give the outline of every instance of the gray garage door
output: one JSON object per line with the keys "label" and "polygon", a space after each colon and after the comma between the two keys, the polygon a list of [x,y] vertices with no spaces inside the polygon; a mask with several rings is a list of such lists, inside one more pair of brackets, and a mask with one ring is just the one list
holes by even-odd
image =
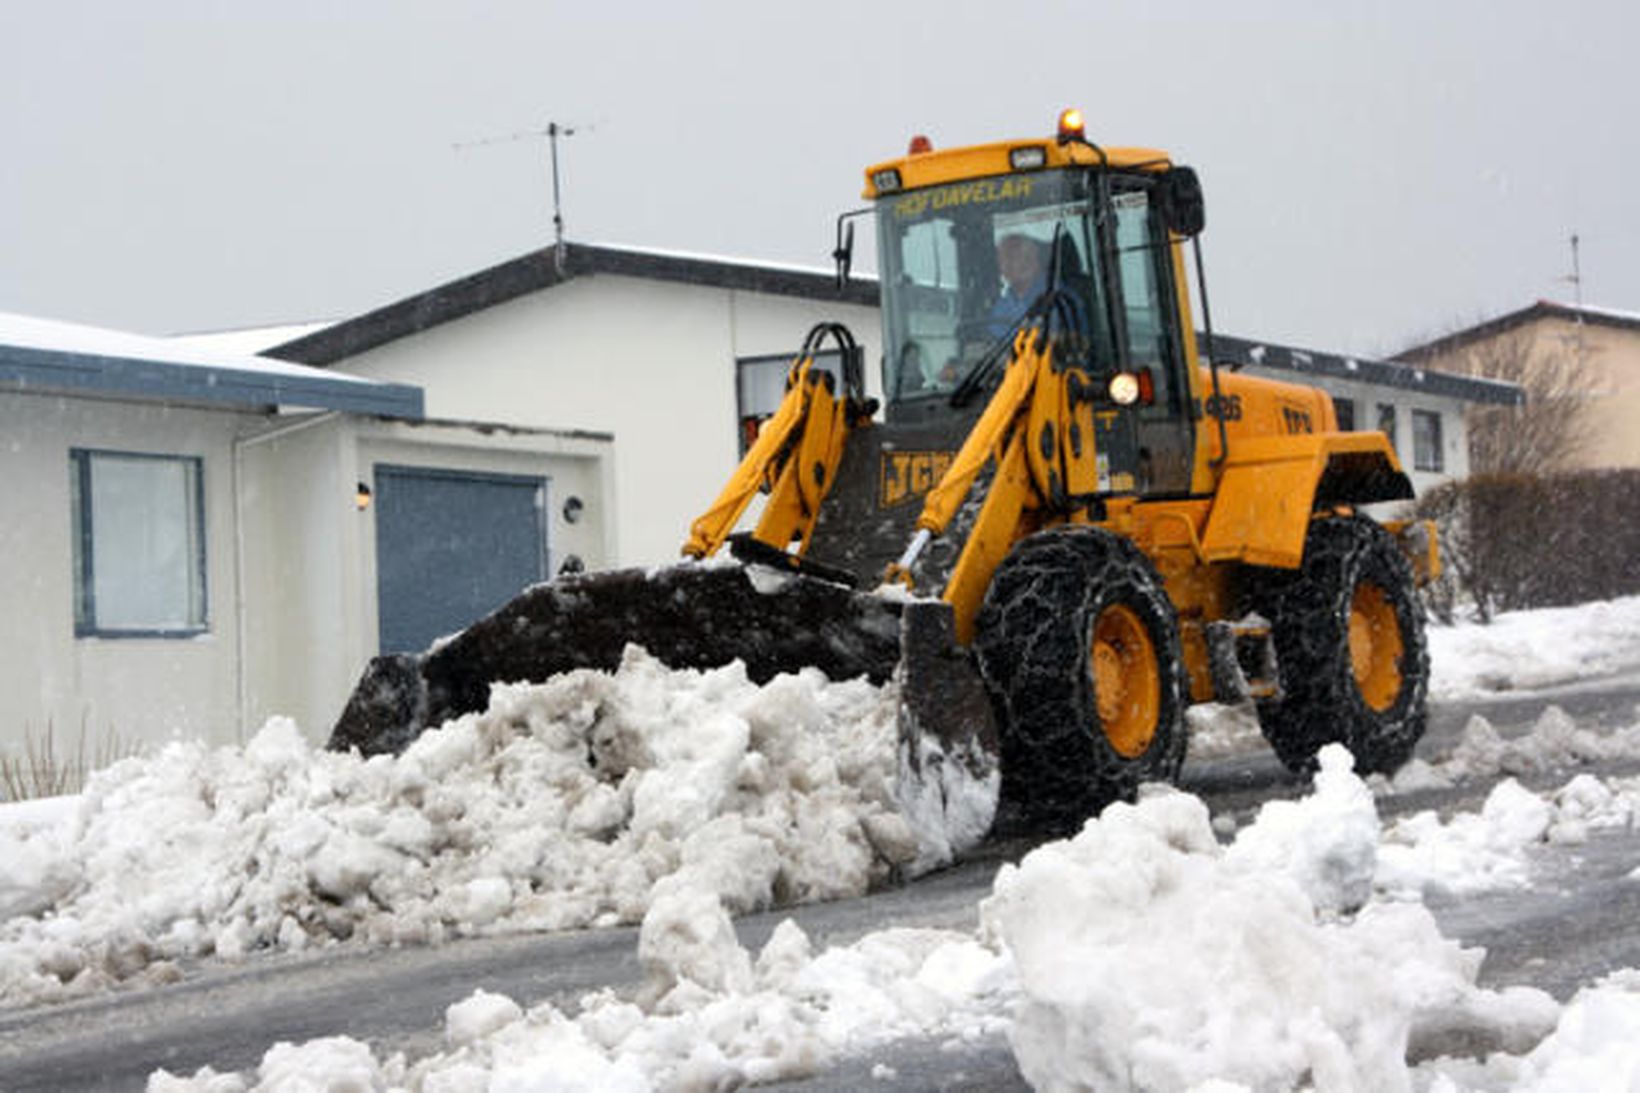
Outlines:
{"label": "gray garage door", "polygon": [[543,579],[548,569],[545,524],[547,482],[545,478],[450,471],[377,464],[375,470],[379,635],[381,653],[421,651],[437,638],[457,631],[514,597],[523,587]]}

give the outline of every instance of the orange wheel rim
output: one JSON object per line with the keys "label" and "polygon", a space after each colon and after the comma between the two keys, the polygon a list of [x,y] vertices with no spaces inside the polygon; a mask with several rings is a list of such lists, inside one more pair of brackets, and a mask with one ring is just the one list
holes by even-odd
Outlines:
{"label": "orange wheel rim", "polygon": [[1374,584],[1363,582],[1357,586],[1352,598],[1349,620],[1349,648],[1354,678],[1363,699],[1370,708],[1381,712],[1390,709],[1400,693],[1403,681],[1402,662],[1404,647],[1399,622],[1393,605],[1382,588]]}
{"label": "orange wheel rim", "polygon": [[1156,735],[1161,695],[1160,675],[1155,648],[1141,619],[1129,607],[1114,605],[1103,610],[1094,623],[1091,645],[1091,663],[1100,727],[1110,746],[1125,758],[1137,758],[1147,750]]}

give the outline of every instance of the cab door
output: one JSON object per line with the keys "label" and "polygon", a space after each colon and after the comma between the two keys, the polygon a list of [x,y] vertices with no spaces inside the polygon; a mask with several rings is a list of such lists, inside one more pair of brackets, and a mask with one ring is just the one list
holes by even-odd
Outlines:
{"label": "cab door", "polygon": [[1177,304],[1174,298],[1170,248],[1166,231],[1156,207],[1155,187],[1147,180],[1123,179],[1115,183],[1110,221],[1114,247],[1122,355],[1126,367],[1148,375],[1151,397],[1134,408],[1136,440],[1136,490],[1146,496],[1189,493],[1192,478],[1194,433]]}

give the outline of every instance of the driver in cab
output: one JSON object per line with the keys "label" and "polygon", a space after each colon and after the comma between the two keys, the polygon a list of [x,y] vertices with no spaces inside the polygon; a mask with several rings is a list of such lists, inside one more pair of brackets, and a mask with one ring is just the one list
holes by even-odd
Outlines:
{"label": "driver in cab", "polygon": [[988,316],[988,329],[992,337],[999,337],[1007,332],[1025,313],[1029,307],[1046,289],[1046,249],[1040,241],[1018,232],[1000,238],[996,245],[997,264],[1003,287]]}

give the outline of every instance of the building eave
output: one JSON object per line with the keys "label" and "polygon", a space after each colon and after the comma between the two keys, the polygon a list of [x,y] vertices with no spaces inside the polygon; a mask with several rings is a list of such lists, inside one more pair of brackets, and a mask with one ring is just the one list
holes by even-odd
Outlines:
{"label": "building eave", "polygon": [[583,244],[566,244],[561,268],[551,247],[540,249],[263,351],[266,357],[319,366],[328,365],[537,291],[545,290],[578,278],[600,274],[875,307],[878,295],[875,280],[856,280],[840,288],[829,274],[688,255]]}
{"label": "building eave", "polygon": [[[1305,375],[1318,375],[1484,404],[1519,405],[1525,400],[1520,386],[1507,382],[1469,377],[1404,363],[1350,357],[1321,351],[1255,341],[1234,336],[1215,333],[1213,340],[1213,357],[1220,363],[1235,366],[1253,366]],[[1198,344],[1203,355],[1207,354],[1206,341],[1199,336]]]}
{"label": "building eave", "polygon": [[1640,315],[1631,314],[1540,299],[1530,305],[1481,322],[1475,325],[1406,349],[1396,355],[1397,360],[1419,362],[1442,356],[1539,321],[1556,320],[1640,332]]}
{"label": "building eave", "polygon": [[0,344],[0,389],[24,392],[262,410],[274,406],[340,411],[408,419],[418,419],[424,415],[423,389],[400,383],[360,382],[354,377],[295,376],[282,373],[41,348]]}

